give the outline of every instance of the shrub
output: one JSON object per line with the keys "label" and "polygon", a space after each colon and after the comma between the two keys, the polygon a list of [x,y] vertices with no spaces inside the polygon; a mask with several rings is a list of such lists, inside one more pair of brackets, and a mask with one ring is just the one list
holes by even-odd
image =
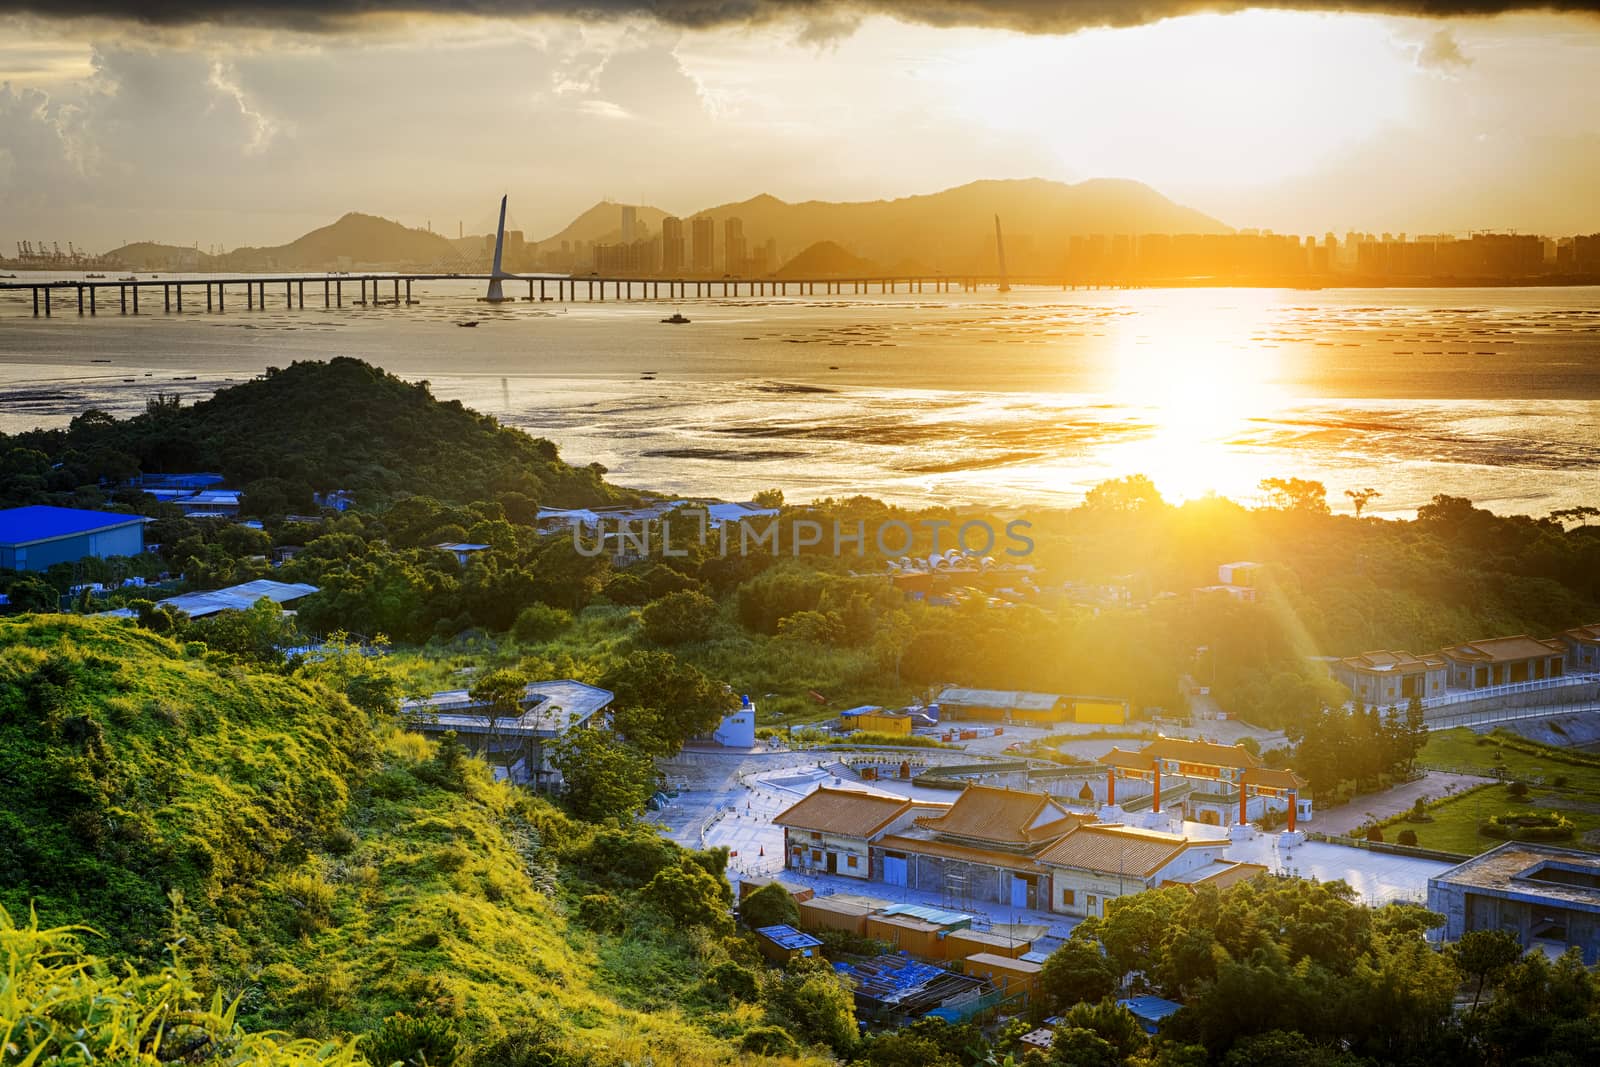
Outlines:
{"label": "shrub", "polygon": [[376,1031],[372,1032],[362,1044],[362,1050],[370,1063],[381,1065],[401,1064],[405,1067],[453,1067],[462,1056],[463,1049],[462,1040],[448,1019],[435,1015],[418,1018],[397,1012],[385,1019]]}
{"label": "shrub", "polygon": [[1519,780],[1509,782],[1507,789],[1508,794],[1513,798],[1519,800],[1523,800],[1527,798],[1529,791],[1527,784]]}
{"label": "shrub", "polygon": [[1400,845],[1414,847],[1418,845],[1418,837],[1415,831],[1410,829],[1405,829],[1400,831],[1397,840]]}
{"label": "shrub", "polygon": [[1384,841],[1382,830],[1376,826],[1372,826],[1367,829],[1365,839],[1370,842],[1376,842],[1380,843]]}
{"label": "shrub", "polygon": [[752,1003],[759,999],[759,987],[756,974],[749,969],[731,961],[725,961],[708,970],[705,979],[706,985],[724,999],[735,1000]]}
{"label": "shrub", "polygon": [[332,924],[333,888],[316,873],[297,871],[284,878],[280,887],[283,898],[291,909],[290,927],[298,935],[309,935],[326,929]]}
{"label": "shrub", "polygon": [[757,1055],[777,1057],[792,1056],[798,1052],[798,1047],[793,1037],[781,1026],[759,1026],[747,1031],[741,1042],[741,1050]]}
{"label": "shrub", "polygon": [[331,854],[342,856],[348,855],[354,851],[359,844],[359,840],[354,832],[344,827],[337,827],[326,835],[324,841],[324,847]]}
{"label": "shrub", "polygon": [[573,617],[570,612],[542,603],[535,603],[519,613],[511,629],[512,638],[523,643],[538,643],[550,640],[571,625]]}
{"label": "shrub", "polygon": [[702,640],[707,637],[719,611],[716,602],[704,594],[689,589],[668,594],[648,604],[640,613],[642,629],[645,637],[654,644],[670,645]]}
{"label": "shrub", "polygon": [[1566,775],[1556,775],[1552,780],[1552,785],[1557,788],[1563,788],[1567,786],[1569,780]]}
{"label": "shrub", "polygon": [[580,925],[598,933],[612,933],[620,931],[625,926],[626,908],[618,898],[608,893],[596,893],[583,895],[578,902],[575,916]]}
{"label": "shrub", "polygon": [[1549,841],[1570,839],[1574,836],[1576,828],[1572,822],[1554,811],[1541,813],[1510,812],[1492,817],[1480,825],[1480,834],[1502,840],[1525,841]]}
{"label": "shrub", "polygon": [[750,894],[741,902],[740,912],[743,923],[752,929],[775,925],[795,925],[799,919],[798,908],[791,894],[781,884],[774,882]]}

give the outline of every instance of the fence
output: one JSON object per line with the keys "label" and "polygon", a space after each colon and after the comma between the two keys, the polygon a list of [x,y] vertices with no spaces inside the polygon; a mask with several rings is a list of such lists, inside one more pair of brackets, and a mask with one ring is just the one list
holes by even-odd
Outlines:
{"label": "fence", "polygon": [[1600,674],[1584,674],[1567,675],[1449,693],[1442,696],[1423,698],[1422,703],[1425,710],[1487,700],[1496,700],[1511,696],[1584,685],[1600,685]]}

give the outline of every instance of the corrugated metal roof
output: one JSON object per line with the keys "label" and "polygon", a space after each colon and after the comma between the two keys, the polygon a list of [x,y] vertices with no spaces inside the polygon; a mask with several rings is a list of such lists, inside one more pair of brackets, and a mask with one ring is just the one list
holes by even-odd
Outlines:
{"label": "corrugated metal roof", "polygon": [[822,942],[819,938],[786,925],[774,925],[756,929],[757,933],[786,949],[796,949],[821,946]]}
{"label": "corrugated metal roof", "polygon": [[192,618],[201,618],[228,610],[247,610],[263,597],[277,604],[290,602],[318,592],[318,587],[303,583],[285,583],[268,580],[257,580],[221,589],[180,595],[159,601],[158,605],[185,612]]}
{"label": "corrugated metal roof", "polygon": [[882,909],[882,914],[908,916],[941,926],[962,926],[970,923],[974,917],[969,914],[929,905],[909,904],[895,904]]}
{"label": "corrugated metal roof", "polygon": [[1031,692],[960,688],[953,687],[942,690],[937,701],[942,705],[1013,708],[1019,710],[1046,710],[1052,708],[1063,698],[1058,694]]}
{"label": "corrugated metal roof", "polygon": [[144,516],[91,510],[43,506],[28,506],[0,510],[0,545],[15,546],[133,524],[141,524],[148,521]]}

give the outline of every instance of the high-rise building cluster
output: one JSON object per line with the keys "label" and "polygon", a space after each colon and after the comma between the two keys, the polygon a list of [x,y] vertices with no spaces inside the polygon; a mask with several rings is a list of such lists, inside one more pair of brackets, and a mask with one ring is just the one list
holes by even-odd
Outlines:
{"label": "high-rise building cluster", "polygon": [[770,239],[752,247],[748,244],[740,217],[722,219],[722,233],[719,241],[717,220],[703,214],[687,220],[670,215],[662,220],[660,233],[652,235],[635,206],[621,205],[617,240],[589,242],[561,242],[560,248],[548,248],[539,259],[541,269],[639,276],[760,276],[772,273],[781,265],[776,240]]}

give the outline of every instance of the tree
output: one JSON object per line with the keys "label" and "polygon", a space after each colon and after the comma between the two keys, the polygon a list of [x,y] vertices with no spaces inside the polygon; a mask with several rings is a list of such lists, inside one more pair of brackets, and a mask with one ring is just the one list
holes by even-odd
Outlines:
{"label": "tree", "polygon": [[596,728],[572,729],[551,743],[553,765],[563,774],[566,803],[578,816],[589,821],[601,821],[612,818],[628,820],[642,810],[653,786],[654,768],[649,758],[607,730]]}
{"label": "tree", "polygon": [[614,715],[615,728],[647,755],[668,756],[677,753],[688,739],[714,730],[725,712],[736,706],[737,698],[725,687],[709,678],[698,669],[661,650],[633,652],[604,671],[600,683],[615,694]]}
{"label": "tree", "polygon": [[1085,498],[1085,506],[1092,511],[1107,513],[1140,513],[1165,507],[1165,502],[1149,476],[1141,474],[1135,474],[1100,483],[1089,490]]}
{"label": "tree", "polygon": [[796,925],[799,920],[799,911],[793,897],[785,887],[777,882],[773,882],[744,897],[740,905],[741,917],[746,926],[755,929],[775,925]]}
{"label": "tree", "polygon": [[1097,942],[1076,937],[1067,940],[1048,957],[1040,973],[1040,987],[1055,1010],[1060,1011],[1080,1002],[1096,1002],[1112,994],[1117,988],[1119,976]]}
{"label": "tree", "polygon": [[1329,510],[1326,500],[1326,488],[1320,481],[1292,478],[1268,478],[1261,481],[1258,486],[1266,496],[1270,506],[1277,509],[1313,514],[1327,514]]}
{"label": "tree", "polygon": [[492,762],[500,740],[500,724],[505,720],[519,718],[523,712],[522,703],[526,696],[527,678],[521,673],[508,669],[497,669],[480,676],[469,689],[469,697],[480,706],[480,713],[486,721],[487,730],[486,749]]}
{"label": "tree", "polygon": [[648,640],[658,645],[673,645],[703,640],[707,637],[718,613],[718,605],[711,598],[697,591],[683,590],[671,593],[645,606],[640,615],[642,631]]}
{"label": "tree", "polygon": [[534,603],[518,614],[511,630],[512,636],[519,642],[529,644],[545,642],[552,639],[572,624],[574,618],[570,612],[542,603]]}
{"label": "tree", "polygon": [[1366,488],[1358,490],[1345,490],[1344,494],[1352,501],[1355,513],[1355,517],[1360,518],[1364,509],[1368,503],[1382,495],[1378,490],[1371,488]]}
{"label": "tree", "polygon": [[683,927],[702,926],[718,931],[732,927],[725,910],[725,885],[689,856],[683,856],[677,864],[663,868],[642,888],[642,898],[675,923]]}
{"label": "tree", "polygon": [[853,993],[843,978],[824,966],[802,966],[791,971],[777,997],[777,1006],[793,1023],[792,1029],[808,1042],[827,1046],[840,1055],[845,1055],[856,1045],[858,1034]]}
{"label": "tree", "polygon": [[1122,1067],[1123,1057],[1119,1055],[1115,1047],[1092,1031],[1081,1027],[1063,1027],[1055,1030],[1048,1060],[1051,1067]]}
{"label": "tree", "polygon": [[1478,930],[1465,933],[1452,947],[1452,953],[1457,966],[1466,977],[1477,979],[1472,1009],[1476,1010],[1486,983],[1516,963],[1522,956],[1521,944],[1515,936],[1504,930]]}

